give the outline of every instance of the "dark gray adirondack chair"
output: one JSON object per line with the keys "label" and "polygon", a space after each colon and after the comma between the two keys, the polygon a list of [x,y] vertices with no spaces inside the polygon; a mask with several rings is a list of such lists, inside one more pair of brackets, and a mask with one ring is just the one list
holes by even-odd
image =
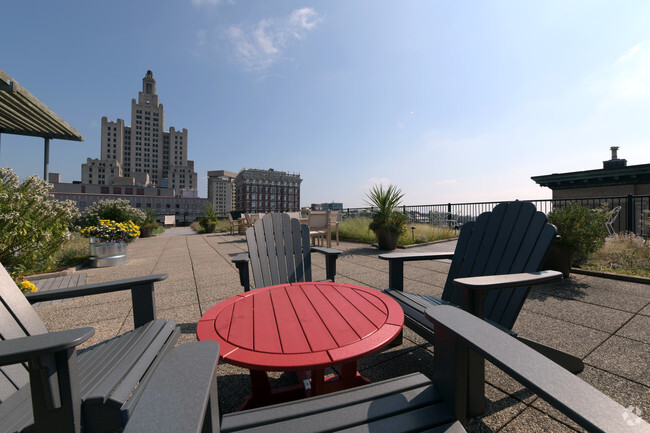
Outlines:
{"label": "dark gray adirondack chair", "polygon": [[[650,426],[602,393],[529,347],[513,339],[498,329],[458,308],[447,306],[435,306],[425,312],[436,324],[433,382],[419,372],[347,390],[287,403],[223,415],[220,426],[212,424],[213,429],[224,433],[245,432],[308,432],[355,431],[397,433],[417,431],[438,432],[464,432],[463,424],[467,421],[466,406],[468,376],[466,368],[470,351],[488,360],[590,432],[650,432]],[[177,368],[168,370],[168,381],[148,386],[124,433],[158,433],[199,432],[204,424],[201,413],[206,403],[193,410],[184,402],[196,393],[192,386],[181,386],[185,377]],[[211,420],[219,419],[213,414]]]}
{"label": "dark gray adirondack chair", "polygon": [[298,220],[290,218],[287,214],[275,213],[268,213],[246,230],[246,236],[249,252],[237,255],[233,260],[239,270],[240,280],[245,292],[250,290],[249,261],[253,273],[254,283],[257,288],[293,282],[312,281],[311,260],[311,251],[315,251],[325,254],[326,274],[327,281],[334,281],[336,270],[336,260],[342,252],[340,250],[311,246],[310,242],[309,227]]}
{"label": "dark gray adirondack chair", "polygon": [[[454,253],[395,253],[383,254],[378,257],[389,261],[389,288],[384,292],[397,300],[404,309],[406,325],[431,342],[434,325],[424,317],[425,311],[430,306],[444,304],[462,306],[464,297],[468,305],[463,308],[472,311],[513,336],[518,336],[512,329],[532,285],[546,283],[559,277],[555,271],[539,272],[552,242],[556,236],[556,228],[547,222],[547,218],[542,212],[538,212],[532,203],[516,201],[497,205],[491,212],[482,213],[474,222],[465,223],[462,227]],[[403,292],[403,266],[406,261],[452,259],[450,268],[441,298]],[[529,340],[519,337],[524,342],[575,373],[582,371],[585,365],[579,358]],[[478,287],[473,287],[471,279],[465,278],[463,286],[453,283],[457,278],[493,276],[487,289],[483,283]],[[496,278],[500,276],[525,273],[515,278],[521,286],[508,285],[508,277]]]}
{"label": "dark gray adirondack chair", "polygon": [[219,358],[219,344],[213,340],[181,344],[166,354],[143,392],[123,433],[138,433],[148,431],[156,432],[193,433],[219,432],[219,415],[216,370]]}
{"label": "dark gray adirondack chair", "polygon": [[[4,269],[0,264],[0,336],[2,340],[0,350],[0,432],[24,431],[27,427],[36,431],[79,432],[82,425],[84,432],[109,432],[123,427],[152,373],[162,357],[176,342],[180,333],[178,326],[172,321],[155,318],[154,283],[168,277],[164,274],[23,295]],[[92,327],[49,333],[30,303],[90,295],[130,289],[132,297],[135,329],[115,338],[78,351],[74,348],[94,334]]]}

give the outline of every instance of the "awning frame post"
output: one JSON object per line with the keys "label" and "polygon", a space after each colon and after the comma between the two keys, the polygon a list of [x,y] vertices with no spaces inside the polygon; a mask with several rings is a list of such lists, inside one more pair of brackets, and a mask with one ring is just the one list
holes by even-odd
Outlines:
{"label": "awning frame post", "polygon": [[49,156],[50,150],[49,143],[50,139],[45,137],[44,142],[44,173],[43,180],[48,181],[49,167]]}

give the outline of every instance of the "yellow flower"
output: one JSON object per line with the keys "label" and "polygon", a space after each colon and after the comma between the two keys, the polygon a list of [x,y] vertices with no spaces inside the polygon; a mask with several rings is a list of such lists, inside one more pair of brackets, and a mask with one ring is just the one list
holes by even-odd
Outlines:
{"label": "yellow flower", "polygon": [[32,283],[27,280],[22,280],[18,285],[22,293],[30,293],[35,292],[37,291],[37,287]]}

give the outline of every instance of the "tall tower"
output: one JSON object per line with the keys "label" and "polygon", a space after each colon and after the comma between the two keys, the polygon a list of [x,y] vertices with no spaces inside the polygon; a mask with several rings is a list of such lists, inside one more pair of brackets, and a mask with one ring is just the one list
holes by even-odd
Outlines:
{"label": "tall tower", "polygon": [[142,91],[138,93],[138,100],[132,99],[131,108],[131,125],[130,129],[129,146],[125,145],[125,154],[131,157],[123,162],[123,171],[125,176],[138,177],[140,172],[149,174],[149,181],[154,185],[163,185],[163,179],[168,178],[163,157],[164,127],[164,107],[159,103],[156,91],[156,82],[151,71],[149,69],[142,81]]}
{"label": "tall tower", "polygon": [[[152,71],[148,70],[142,81],[142,90],[138,94],[138,99],[131,99],[131,126],[125,126],[122,118],[114,122],[108,121],[107,117],[102,117],[101,146],[101,160],[89,160],[87,164],[82,165],[82,182],[108,184],[112,181],[110,176],[102,174],[112,160],[113,177],[130,177],[137,184],[174,188],[180,191],[186,189],[197,190],[197,176],[194,170],[193,161],[187,159],[188,149],[188,129],[177,130],[172,126],[168,132],[164,128],[164,106],[159,103],[156,83]],[[102,169],[100,178],[95,174]]]}

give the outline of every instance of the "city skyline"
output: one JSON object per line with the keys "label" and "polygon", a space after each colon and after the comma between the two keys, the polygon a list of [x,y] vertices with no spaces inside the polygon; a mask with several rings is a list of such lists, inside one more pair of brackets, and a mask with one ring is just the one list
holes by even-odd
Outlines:
{"label": "city skyline", "polygon": [[[141,88],[141,78],[146,70],[153,70],[168,123],[188,130],[188,160],[194,160],[200,197],[207,197],[207,172],[215,170],[270,169],[301,174],[301,204],[341,202],[347,207],[365,206],[364,197],[373,182],[396,183],[405,192],[405,204],[550,198],[551,190],[537,186],[531,176],[601,168],[611,146],[620,146],[619,155],[631,165],[650,163],[650,125],[647,120],[650,105],[650,4],[638,0],[615,5],[608,2],[428,2],[317,2],[311,1],[252,2],[207,0],[119,2],[108,9],[92,2],[9,1],[2,11],[15,18],[4,23],[0,35],[13,42],[4,48],[0,67],[86,137],[83,143],[52,140],[49,171],[62,173],[64,183],[81,179],[81,165],[89,158],[100,158],[101,118],[129,119],[129,102]],[[42,139],[1,135],[0,166],[12,167],[21,177],[42,173]]]}

